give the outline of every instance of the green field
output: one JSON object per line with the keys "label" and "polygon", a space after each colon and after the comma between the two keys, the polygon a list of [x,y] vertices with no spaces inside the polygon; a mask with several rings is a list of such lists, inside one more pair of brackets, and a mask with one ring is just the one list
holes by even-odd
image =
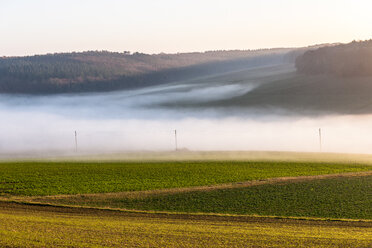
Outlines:
{"label": "green field", "polygon": [[167,162],[6,162],[0,163],[0,196],[25,196],[71,194],[98,193],[134,191],[170,188],[177,188],[206,185],[212,185],[278,177],[316,175],[372,170],[372,166],[359,164],[323,163],[297,162],[277,162],[263,161],[259,162],[249,161],[191,161],[187,162],[177,161]]}
{"label": "green field", "polygon": [[248,215],[281,216],[313,217],[326,218],[351,219],[372,219],[372,176],[365,176],[363,177],[351,177],[313,180],[304,182],[270,184],[239,188],[222,189],[182,193],[160,194],[131,196],[127,197],[113,195],[109,196],[96,195],[92,196],[81,196],[51,199],[51,198],[44,199],[44,201],[53,203],[130,209],[200,213],[222,213]]}
{"label": "green field", "polygon": [[[0,163],[0,247],[215,247],[371,247],[372,207],[372,165],[369,157],[328,155],[323,155],[313,162],[309,162],[316,154],[284,154],[274,153],[269,156],[265,153],[177,153],[170,159],[164,159],[170,154],[157,154],[155,160],[138,161],[136,153],[121,161],[108,161],[112,156],[99,161],[4,161]],[[184,159],[191,156],[190,160]]]}
{"label": "green field", "polygon": [[59,208],[0,203],[0,247],[7,247],[341,247],[371,247],[372,223],[364,222],[333,222],[323,221],[275,220],[267,218],[208,216],[168,215],[141,214],[113,211],[106,211]]}

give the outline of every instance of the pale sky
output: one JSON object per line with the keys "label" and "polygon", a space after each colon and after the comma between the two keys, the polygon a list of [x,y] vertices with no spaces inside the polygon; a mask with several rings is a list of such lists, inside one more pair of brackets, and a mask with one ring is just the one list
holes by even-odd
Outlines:
{"label": "pale sky", "polygon": [[151,53],[168,52],[168,53],[227,49],[250,49],[280,47],[296,47],[322,43],[347,42],[372,38],[372,0],[366,0],[173,0],[12,0],[0,0],[0,56],[16,56],[62,52],[95,50],[126,51]]}

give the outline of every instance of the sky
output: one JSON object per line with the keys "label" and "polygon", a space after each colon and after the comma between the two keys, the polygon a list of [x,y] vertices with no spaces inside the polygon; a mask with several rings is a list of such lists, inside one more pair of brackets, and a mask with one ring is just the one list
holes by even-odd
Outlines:
{"label": "sky", "polygon": [[19,56],[60,52],[95,50],[124,51],[152,53],[170,53],[215,50],[271,48],[274,47],[297,47],[323,43],[347,42],[372,38],[371,17],[372,1],[368,0],[177,0],[21,0],[0,0],[0,56]]}

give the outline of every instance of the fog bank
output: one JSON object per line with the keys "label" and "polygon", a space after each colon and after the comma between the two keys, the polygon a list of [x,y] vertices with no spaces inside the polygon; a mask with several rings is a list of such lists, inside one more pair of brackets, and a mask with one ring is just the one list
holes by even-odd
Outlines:
{"label": "fog bank", "polygon": [[[265,150],[288,151],[303,151],[316,152],[320,149],[319,145],[318,128],[322,128],[322,152],[372,153],[372,115],[360,116],[292,117],[282,117],[275,115],[269,115],[259,118],[255,116],[236,116],[208,117],[204,118],[198,117],[156,118],[93,118],[77,117],[78,113],[73,116],[67,116],[39,111],[11,111],[1,108],[0,139],[0,153],[18,153],[34,151],[43,152],[59,151],[73,152],[75,148],[74,132],[76,129],[78,136],[78,152],[110,152],[144,150],[175,150],[174,130],[177,129],[178,137],[178,147],[193,150]],[[71,111],[77,111],[72,107]]]}
{"label": "fog bank", "polygon": [[[227,109],[210,107],[202,108],[179,108],[177,103],[196,103],[235,97],[245,94],[262,83],[267,83],[268,76],[293,70],[292,66],[252,71],[185,82],[181,82],[136,90],[97,94],[42,96],[0,95],[0,154],[13,154],[34,153],[51,154],[55,152],[75,153],[75,130],[77,131],[78,153],[96,153],[152,150],[157,151],[175,150],[174,129],[178,132],[178,149],[201,150],[262,150],[319,152],[320,148],[318,129],[322,129],[322,152],[372,153],[372,115],[356,115],[308,116],[289,113],[282,109],[264,109],[233,108]],[[160,107],[168,105],[172,107]]]}

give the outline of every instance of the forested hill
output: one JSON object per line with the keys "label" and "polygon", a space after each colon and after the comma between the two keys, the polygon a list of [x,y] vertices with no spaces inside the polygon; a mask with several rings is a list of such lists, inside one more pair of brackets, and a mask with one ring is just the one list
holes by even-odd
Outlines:
{"label": "forested hill", "polygon": [[302,50],[288,49],[264,49],[251,51],[213,51],[201,53],[159,54],[152,55],[137,53],[130,54],[129,52],[117,53],[102,51],[93,51],[77,53],[64,53],[22,57],[6,57],[0,58],[0,93],[11,93],[44,94],[78,92],[107,91],[135,88],[171,82],[177,80],[183,80],[191,78],[242,69],[248,67],[266,65],[294,61],[294,56]]}
{"label": "forested hill", "polygon": [[365,76],[372,76],[372,39],[367,41],[351,42],[352,43],[333,46],[323,47],[305,52],[304,54],[296,59],[296,65],[298,72],[309,74],[329,74],[342,77]]}

